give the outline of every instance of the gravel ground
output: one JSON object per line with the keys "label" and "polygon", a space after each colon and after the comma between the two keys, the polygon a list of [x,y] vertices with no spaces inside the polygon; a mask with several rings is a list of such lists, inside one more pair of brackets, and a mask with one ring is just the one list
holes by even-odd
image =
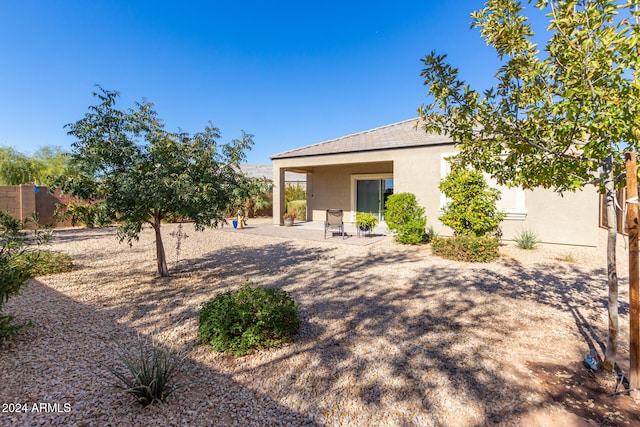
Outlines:
{"label": "gravel ground", "polygon": [[[294,240],[225,229],[196,232],[189,226],[177,252],[176,225],[166,225],[163,234],[172,277],[156,278],[154,234],[147,228],[132,247],[117,242],[114,228],[89,230],[73,229],[56,231],[51,248],[69,253],[77,264],[74,272],[33,279],[20,295],[7,302],[6,312],[32,325],[0,349],[0,425],[36,425],[127,426],[131,425],[346,426],[471,426],[489,424],[525,425],[539,411],[578,423],[559,405],[550,404],[544,386],[528,366],[534,363],[566,363],[580,361],[589,348],[606,338],[606,279],[604,249],[544,245],[533,251],[521,251],[512,244],[503,245],[501,259],[488,265],[447,261],[431,255],[429,246],[404,247],[387,238],[366,246],[354,246],[335,241]],[[238,287],[249,281],[261,286],[279,286],[290,292],[299,305],[302,323],[297,343],[239,358],[217,354],[197,342],[199,306],[219,292]],[[182,386],[164,404],[145,409],[128,396],[109,392],[113,381],[106,367],[121,367],[117,345],[134,346],[138,338],[153,336],[164,346],[183,350],[187,356],[175,379]],[[626,257],[621,243],[619,262],[621,301],[620,362],[624,370],[628,354]],[[16,412],[16,403],[27,410]]]}

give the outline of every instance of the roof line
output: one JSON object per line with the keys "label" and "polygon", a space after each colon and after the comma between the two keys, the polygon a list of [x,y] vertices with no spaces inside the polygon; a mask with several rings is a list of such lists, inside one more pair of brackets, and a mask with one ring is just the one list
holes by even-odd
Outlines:
{"label": "roof line", "polygon": [[[323,141],[299,147],[276,154],[270,157],[271,161],[275,158],[286,158],[291,156],[281,157],[282,155],[293,152],[303,150],[307,148],[312,147],[319,146],[327,144],[332,143],[339,140],[348,138],[381,130],[389,127],[396,126],[403,123],[409,122],[414,120],[418,123],[419,117],[404,120],[394,123],[381,126],[375,128],[357,132]],[[309,155],[298,156],[301,157],[306,157]],[[378,151],[376,150],[366,150],[369,151]]]}
{"label": "roof line", "polygon": [[[271,160],[275,160],[295,158],[299,158],[316,157],[357,153],[396,150],[410,149],[418,147],[439,146],[445,145],[449,145],[453,144],[453,141],[447,141],[449,142],[429,143],[402,147],[380,148],[361,150],[342,151],[337,153],[323,153],[311,154],[297,155],[293,154],[289,155],[275,155],[270,157]],[[285,152],[281,154],[285,154],[289,152]]]}

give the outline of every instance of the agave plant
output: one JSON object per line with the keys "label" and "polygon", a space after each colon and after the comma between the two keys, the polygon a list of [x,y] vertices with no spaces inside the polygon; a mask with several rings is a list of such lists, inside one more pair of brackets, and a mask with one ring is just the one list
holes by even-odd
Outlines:
{"label": "agave plant", "polygon": [[114,391],[133,395],[141,404],[148,406],[158,403],[163,403],[169,395],[175,391],[178,387],[170,383],[178,367],[185,357],[181,351],[165,348],[154,339],[146,340],[138,337],[138,346],[137,351],[132,351],[119,343],[119,356],[126,369],[122,371],[108,366],[109,371],[119,380],[119,384],[114,384]]}

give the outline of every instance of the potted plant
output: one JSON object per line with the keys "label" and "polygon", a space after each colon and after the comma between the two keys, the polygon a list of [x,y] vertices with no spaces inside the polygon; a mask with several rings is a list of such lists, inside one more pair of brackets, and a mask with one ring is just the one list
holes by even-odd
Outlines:
{"label": "potted plant", "polygon": [[358,212],[356,214],[356,225],[360,231],[365,232],[371,231],[378,225],[379,221],[378,217],[372,213]]}
{"label": "potted plant", "polygon": [[285,212],[283,215],[284,225],[287,226],[293,226],[294,222],[294,220],[297,216],[295,212]]}

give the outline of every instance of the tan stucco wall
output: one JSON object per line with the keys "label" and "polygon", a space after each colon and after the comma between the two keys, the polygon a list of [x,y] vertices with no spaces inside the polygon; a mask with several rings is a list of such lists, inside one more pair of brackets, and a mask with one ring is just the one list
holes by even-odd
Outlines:
{"label": "tan stucco wall", "polygon": [[502,226],[504,238],[510,240],[524,229],[530,230],[536,233],[543,242],[591,246],[598,246],[599,197],[595,187],[589,186],[581,191],[564,193],[562,196],[552,190],[538,189],[525,192],[525,198],[527,214],[525,221],[505,221]]}
{"label": "tan stucco wall", "polygon": [[350,165],[346,167],[342,165],[322,166],[314,167],[312,176],[314,184],[311,191],[307,195],[308,210],[311,215],[310,220],[317,221],[324,221],[326,216],[326,209],[342,209],[345,213],[345,221],[351,222],[354,214],[352,210],[352,196],[351,179],[352,175],[393,173],[393,162],[387,162],[383,163],[377,162],[375,163],[362,163]]}
{"label": "tan stucco wall", "polygon": [[[436,230],[444,235],[451,235],[451,230],[440,223],[437,218],[441,213],[441,197],[438,185],[442,175],[442,157],[453,153],[453,146],[448,144],[434,146],[371,152],[273,160],[274,178],[285,168],[299,172],[304,170],[311,174],[308,196],[308,218],[317,221],[323,221],[325,209],[336,208],[345,210],[345,221],[352,221],[352,175],[393,172],[394,193],[409,192],[415,194],[420,204],[425,207],[428,226],[432,225]],[[502,223],[503,238],[510,241],[522,230],[533,230],[543,242],[551,243],[596,246],[598,242],[598,216],[599,198],[594,188],[588,188],[583,191],[566,194],[562,197],[550,190],[538,189],[524,192],[524,210],[520,209],[516,215]],[[274,223],[279,225],[282,208],[276,198],[281,194],[278,190],[279,182],[274,182]]]}
{"label": "tan stucco wall", "polygon": [[451,151],[451,145],[408,149],[398,153],[394,160],[394,193],[402,193],[406,192],[413,193],[419,202],[425,209],[428,226],[433,224],[437,231],[443,232],[443,227],[437,220],[440,204],[440,192],[438,188],[441,177],[441,155]]}

